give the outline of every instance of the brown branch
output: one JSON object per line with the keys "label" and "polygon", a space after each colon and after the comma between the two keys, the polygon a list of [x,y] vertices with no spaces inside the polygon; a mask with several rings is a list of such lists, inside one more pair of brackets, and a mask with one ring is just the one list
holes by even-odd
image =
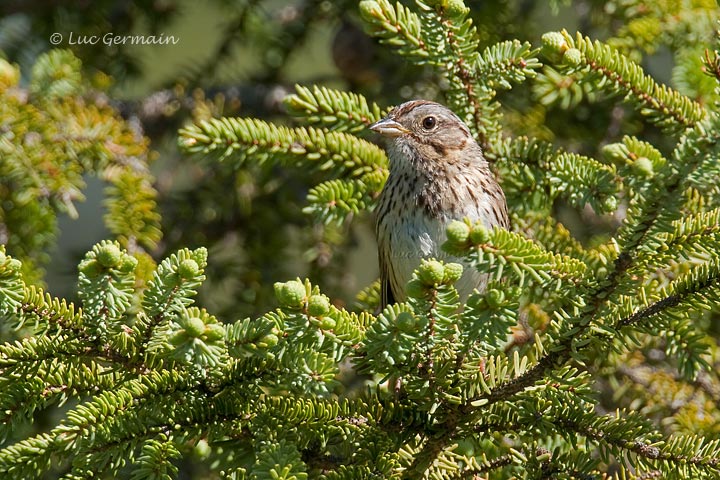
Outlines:
{"label": "brown branch", "polygon": [[472,81],[474,77],[474,73],[466,67],[466,61],[458,47],[458,43],[452,30],[452,21],[443,18],[440,14],[443,29],[446,34],[447,41],[452,53],[451,58],[456,60],[453,65],[453,71],[447,72],[457,76],[463,84],[468,101],[472,105],[475,128],[479,137],[478,142],[485,152],[489,146],[487,137],[481,133],[483,124],[482,117],[482,108],[475,92],[475,88]]}

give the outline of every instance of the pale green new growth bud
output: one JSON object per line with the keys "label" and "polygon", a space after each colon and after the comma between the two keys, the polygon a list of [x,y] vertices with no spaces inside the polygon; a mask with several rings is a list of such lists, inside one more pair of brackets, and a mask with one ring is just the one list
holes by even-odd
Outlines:
{"label": "pale green new growth bud", "polygon": [[566,64],[574,67],[579,65],[582,61],[582,53],[577,48],[571,48],[564,52],[563,56],[563,60]]}
{"label": "pale green new growth bud", "polygon": [[127,254],[122,256],[123,258],[118,268],[122,272],[129,272],[134,271],[138,264],[138,259],[131,255]]}
{"label": "pale green new growth bud", "polygon": [[632,166],[635,171],[640,175],[647,177],[652,177],[654,172],[654,167],[652,161],[646,157],[639,157],[633,162]]}
{"label": "pale green new growth bud", "polygon": [[469,8],[466,6],[462,0],[445,0],[443,3],[445,4],[445,8],[448,14],[453,16],[457,16],[466,14],[469,12]]}
{"label": "pale green new growth bud", "polygon": [[194,277],[198,274],[200,270],[199,266],[195,260],[191,259],[185,259],[179,264],[178,269],[178,274],[181,278],[185,279],[189,279]]}
{"label": "pale green new growth bud", "polygon": [[102,270],[99,264],[96,259],[85,259],[80,263],[78,268],[81,273],[88,277],[94,277],[98,275]]}
{"label": "pale green new growth bud", "polygon": [[396,319],[396,323],[399,330],[403,332],[408,333],[414,331],[416,326],[417,322],[415,318],[411,313],[407,312],[401,312]]}
{"label": "pale green new growth bud", "polygon": [[490,233],[488,229],[484,225],[480,224],[475,224],[470,233],[470,239],[473,244],[482,244],[487,243],[490,239]]}
{"label": "pale green new growth bud", "polygon": [[470,9],[464,4],[463,0],[435,0],[433,1],[428,1],[427,4],[432,7],[438,8],[444,11],[451,16],[457,16],[466,14]]}
{"label": "pale green new growth bud", "polygon": [[303,306],[306,296],[306,290],[304,284],[296,280],[285,282],[286,283],[279,282],[275,283],[274,286],[275,294],[281,306],[291,308],[299,308]]}
{"label": "pale green new growth bud", "polygon": [[542,37],[543,46],[557,53],[563,53],[567,48],[566,42],[564,36],[559,32],[548,32],[544,34],[543,33]]}
{"label": "pale green new growth bud", "polygon": [[559,32],[547,32],[542,37],[543,44],[542,49],[543,54],[549,58],[552,62],[560,62],[563,58],[563,54],[568,48],[566,41],[562,34]]}
{"label": "pale green new growth bud", "polygon": [[430,286],[442,284],[445,276],[445,267],[441,262],[434,260],[423,260],[418,270],[418,277],[425,285]]}
{"label": "pale green new growth bud", "polygon": [[458,244],[462,244],[466,242],[469,237],[470,233],[470,227],[464,222],[455,220],[451,222],[448,226],[446,230],[448,240],[454,243]]}
{"label": "pale green new growth bud", "polygon": [[190,337],[197,338],[201,336],[205,331],[205,324],[201,318],[197,317],[189,317],[182,320],[182,326],[187,333]]}
{"label": "pale green new growth bud", "polygon": [[605,198],[602,203],[603,209],[606,212],[611,212],[616,210],[618,206],[618,201],[616,197],[612,196]]}
{"label": "pale green new growth bud", "polygon": [[330,303],[328,298],[324,295],[312,295],[308,301],[308,305],[307,309],[309,314],[314,317],[321,317],[327,314],[330,310]]}
{"label": "pale green new growth bud", "polygon": [[445,272],[443,283],[448,284],[454,283],[459,280],[462,275],[463,270],[463,266],[458,263],[449,263],[445,265]]}
{"label": "pale green new growth bud", "polygon": [[219,340],[225,337],[225,330],[222,324],[215,323],[213,324],[207,325],[205,331],[204,335],[206,340],[211,342]]}
{"label": "pale green new growth bud", "polygon": [[107,268],[111,268],[117,266],[120,262],[122,258],[122,253],[117,245],[113,243],[106,243],[99,248],[96,258],[101,265]]}

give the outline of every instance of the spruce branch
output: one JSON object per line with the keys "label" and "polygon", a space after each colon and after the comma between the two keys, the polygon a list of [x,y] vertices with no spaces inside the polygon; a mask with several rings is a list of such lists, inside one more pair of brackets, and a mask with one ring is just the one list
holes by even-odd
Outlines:
{"label": "spruce branch", "polygon": [[107,211],[104,218],[109,230],[119,239],[120,243],[128,248],[132,253],[136,253],[138,245],[150,250],[155,249],[162,236],[160,228],[160,216],[157,210],[156,193],[152,185],[153,178],[147,172],[125,167],[109,167],[105,172],[104,178],[111,183],[106,190],[107,197],[104,202]]}
{"label": "spruce branch", "polygon": [[634,4],[626,4],[620,11],[622,20],[627,23],[618,30],[616,36],[610,40],[613,45],[639,57],[641,51],[651,54],[663,46],[671,47],[677,52],[681,52],[690,45],[707,42],[717,22],[716,5],[711,2],[707,3],[701,2],[688,5],[673,1],[646,5]]}
{"label": "spruce branch", "polygon": [[720,82],[720,53],[716,50],[711,52],[709,49],[705,49],[703,58],[704,66],[703,70],[705,74],[713,77]]}
{"label": "spruce branch", "polygon": [[294,478],[298,480],[306,480],[308,477],[306,472],[307,467],[295,445],[291,443],[282,440],[278,442],[260,442],[258,446],[257,459],[250,472],[254,478]]}
{"label": "spruce branch", "polygon": [[55,49],[40,57],[33,67],[32,72],[32,80],[30,86],[30,92],[39,97],[40,101],[49,102],[62,98],[70,97],[79,94],[83,88],[81,70],[81,61],[69,50]]}
{"label": "spruce branch", "polygon": [[557,418],[555,422],[559,428],[568,429],[592,440],[607,444],[617,455],[623,451],[634,454],[634,461],[644,465],[649,471],[660,467],[666,472],[667,478],[677,479],[692,478],[715,478],[720,470],[720,442],[715,441],[705,442],[694,436],[676,436],[663,442],[657,434],[652,435],[647,440],[637,437],[641,429],[648,429],[641,426],[645,419],[639,419],[629,422],[635,416],[613,417],[606,416],[598,417],[591,415],[579,415],[572,418]]}
{"label": "spruce branch", "polygon": [[[491,277],[487,287],[461,304],[453,284],[463,272],[460,264],[424,261],[407,287],[408,302],[390,305],[376,317],[369,312],[377,298],[377,284],[358,296],[367,311],[352,314],[306,279],[275,284],[278,309],[223,326],[209,311],[193,305],[207,266],[207,251],[183,249],[156,267],[142,251],[158,242],[151,180],[129,149],[114,157],[97,134],[84,143],[82,132],[96,122],[100,130],[110,127],[92,115],[78,120],[78,131],[58,136],[82,147],[62,151],[75,159],[59,183],[45,171],[16,162],[33,142],[8,145],[0,131],[0,178],[0,192],[12,192],[4,201],[18,208],[0,211],[0,235],[25,216],[27,229],[48,232],[57,210],[71,211],[85,173],[98,167],[111,184],[109,205],[113,217],[127,209],[127,218],[108,220],[120,241],[99,243],[81,264],[80,294],[83,310],[36,289],[18,261],[0,254],[0,316],[29,337],[0,347],[0,410],[6,423],[0,430],[13,443],[0,450],[0,475],[30,479],[62,468],[65,478],[122,475],[133,467],[133,477],[174,475],[178,459],[190,449],[203,455],[213,472],[233,478],[467,478],[478,476],[584,477],[617,467],[619,477],[718,478],[720,443],[711,440],[716,406],[701,393],[662,426],[670,434],[660,435],[652,425],[676,405],[642,404],[651,394],[624,389],[623,361],[635,365],[650,359],[672,378],[693,377],[717,348],[707,335],[720,302],[719,221],[717,189],[720,121],[709,105],[695,119],[696,105],[647,80],[643,72],[604,45],[560,35],[562,55],[544,48],[582,87],[579,95],[597,91],[623,94],[655,123],[682,134],[674,151],[628,136],[604,149],[606,164],[532,138],[501,139],[495,92],[531,77],[539,65],[529,45],[508,41],[480,50],[480,39],[461,0],[431,1],[410,7],[381,0],[362,2],[370,29],[413,61],[432,67],[449,90],[446,99],[477,131],[502,175],[515,231],[488,230],[464,220],[451,224],[445,249]],[[315,127],[287,129],[252,119],[213,120],[184,130],[181,144],[187,152],[218,154],[233,166],[301,166],[332,177],[309,189],[307,210],[325,221],[339,222],[371,208],[387,174],[387,159],[377,147],[352,136],[383,112],[362,97],[327,89],[298,89],[286,104]],[[628,210],[619,230],[600,246],[586,247],[553,216],[555,200],[621,217]],[[62,92],[77,88],[72,62],[64,73],[60,56],[43,60],[35,95],[59,124],[65,113]],[[71,399],[59,426],[16,440],[34,413]],[[603,407],[626,402],[640,411],[607,416],[594,413],[599,400]],[[617,390],[598,399],[597,375]],[[676,384],[657,383],[677,404]],[[15,115],[0,110],[0,124],[13,125]],[[21,199],[41,192],[42,201],[23,205]],[[682,429],[709,433],[707,437],[684,434]],[[699,411],[707,418],[693,426]]]}
{"label": "spruce branch", "polygon": [[[387,177],[387,157],[377,146],[347,133],[331,132],[324,129],[299,127],[294,129],[278,126],[253,119],[224,119],[200,123],[181,131],[181,145],[189,152],[218,153],[222,159],[233,158],[239,165],[253,158],[260,165],[270,162],[299,167],[308,165],[321,172],[328,172],[339,178],[332,179],[313,187],[308,194],[308,205],[304,211],[311,214],[324,223],[340,223],[350,214],[372,209],[376,197]],[[339,130],[354,130],[365,127],[367,123],[380,117],[380,109],[374,104],[371,112],[364,98],[317,87],[313,91],[297,86],[298,94],[288,97],[288,104],[297,110],[302,109],[309,114],[310,122],[327,124]]]}
{"label": "spruce branch", "polygon": [[[269,347],[276,345],[279,340],[278,334],[280,333],[278,326],[280,320],[274,318],[270,313],[257,319],[252,319],[248,318],[234,322],[226,327],[226,334],[225,341],[228,348],[229,355],[235,358],[241,358],[254,356],[259,357],[266,355],[270,356]],[[270,367],[265,366],[265,371]]]}
{"label": "spruce branch", "polygon": [[583,37],[579,32],[574,39],[567,31],[550,32],[543,35],[543,48],[548,58],[557,64],[569,67],[575,72],[585,75],[584,79],[611,94],[621,95],[651,121],[670,133],[678,133],[687,128],[692,127],[704,117],[706,113],[702,106],[664,85],[659,85],[650,77],[645,74],[640,66],[633,62],[609,45]]}
{"label": "spruce branch", "polygon": [[371,124],[381,119],[384,113],[376,103],[369,104],[365,97],[358,94],[331,89],[314,85],[312,89],[299,85],[295,85],[296,93],[286,97],[284,101],[290,112],[300,116],[310,124],[319,124],[333,131],[347,131],[353,133],[362,132]]}
{"label": "spruce branch", "polygon": [[[92,438],[93,451],[102,455],[104,462],[98,462],[99,457],[95,457],[97,468],[115,470],[121,466],[123,456],[128,453],[126,441],[140,442],[142,436],[153,430],[157,421],[151,419],[162,407],[152,402],[159,400],[168,407],[166,395],[178,392],[185,397],[189,383],[184,376],[176,372],[168,371],[149,375],[127,383],[121,388],[105,390],[92,400],[72,409],[63,421],[49,433],[44,433],[16,443],[0,450],[0,472],[19,478],[32,476],[49,468],[51,459],[66,450],[79,448]],[[190,422],[191,418],[182,416],[191,413],[187,407],[175,406],[173,413],[179,417],[175,421]],[[145,412],[147,423],[140,422],[129,412]],[[106,453],[103,443],[110,447]]]}
{"label": "spruce branch", "polygon": [[559,419],[555,421],[558,427],[575,432],[589,439],[594,440],[625,451],[632,452],[645,461],[657,460],[660,456],[660,450],[654,442],[643,441],[636,438],[630,441],[626,438],[636,437],[638,428],[633,426],[628,426],[628,417],[621,418],[601,417],[593,417],[591,421],[586,423],[577,419]]}
{"label": "spruce branch", "polygon": [[628,255],[631,262],[635,261],[634,257],[644,249],[657,250],[663,248],[659,241],[664,233],[672,230],[672,222],[681,215],[680,206],[682,198],[680,193],[696,185],[708,186],[719,176],[715,171],[717,162],[713,160],[714,156],[720,149],[720,135],[717,127],[720,122],[718,115],[711,113],[683,136],[673,152],[673,161],[656,174],[653,182],[645,195],[645,200],[642,205],[631,204],[626,218],[617,236],[621,249],[620,255]]}
{"label": "spruce branch", "polygon": [[422,64],[432,59],[431,51],[422,37],[422,24],[419,15],[413,12],[407,7],[398,2],[393,7],[389,0],[362,0],[359,6],[361,16],[366,23],[368,32],[372,35],[380,38],[381,42],[396,48],[402,55],[413,58],[417,62]]}
{"label": "spruce branch", "polygon": [[615,211],[617,204],[617,193],[620,187],[615,168],[588,157],[555,149],[549,143],[525,137],[518,137],[513,139],[506,139],[496,144],[490,156],[502,174],[503,187],[506,195],[513,204],[519,205],[520,209],[516,216],[523,218],[527,215],[523,210],[530,212],[549,211],[555,198],[564,198],[574,205],[582,207],[588,204],[599,213]]}
{"label": "spruce branch", "polygon": [[214,154],[239,166],[248,160],[253,160],[261,165],[269,161],[281,163],[291,166],[309,166],[317,171],[333,173],[337,176],[356,178],[366,174],[387,170],[387,159],[383,151],[375,145],[347,133],[327,131],[310,127],[291,128],[273,125],[257,119],[233,118],[223,118],[206,121],[180,130],[180,148],[189,153]]}
{"label": "spruce branch", "polygon": [[450,85],[446,96],[452,109],[471,127],[471,131],[479,136],[478,143],[488,150],[490,138],[497,133],[499,116],[498,105],[491,102],[494,92],[485,85],[478,85],[475,78],[473,68],[478,62],[478,51],[479,42],[476,29],[467,17],[469,10],[461,3],[443,5],[442,1],[429,5],[418,2],[419,8],[423,11],[424,27],[427,32],[428,43],[432,52],[438,59],[438,64],[444,69],[443,75]]}
{"label": "spruce branch", "polygon": [[93,352],[85,341],[65,335],[54,335],[50,337],[31,337],[14,345],[4,345],[0,352],[0,405],[4,411],[0,438],[5,439],[10,434],[17,431],[19,426],[24,426],[35,414],[56,402],[63,403],[70,398],[93,394],[99,389],[112,389],[120,383],[125,374],[100,367],[100,362],[91,356]]}
{"label": "spruce branch", "polygon": [[[685,135],[681,138],[672,155],[675,173],[680,191],[692,187],[704,192],[712,192],[717,185],[717,180],[720,176],[720,166],[716,156],[720,153],[720,116],[716,111],[709,114]],[[717,205],[716,195],[709,195],[713,206]]]}
{"label": "spruce branch", "polygon": [[486,47],[477,58],[475,70],[473,76],[491,88],[496,90],[512,88],[512,83],[520,83],[536,76],[536,70],[542,66],[536,57],[539,50],[535,49],[527,42],[514,40],[502,42]]}
{"label": "spruce branch", "polygon": [[73,303],[69,303],[64,299],[59,299],[34,286],[29,286],[25,289],[22,303],[12,318],[18,327],[31,326],[38,332],[56,331],[65,329],[79,331],[82,324],[82,311],[76,308]]}
{"label": "spruce branch", "polygon": [[550,195],[564,197],[573,205],[580,207],[588,204],[599,213],[614,212],[617,207],[616,195],[618,188],[618,179],[614,169],[600,163],[590,158],[572,153],[560,153],[555,159],[549,179],[551,190],[558,192]]}
{"label": "spruce branch", "polygon": [[499,228],[489,230],[478,223],[472,224],[469,220],[453,222],[448,228],[448,241],[442,246],[448,253],[465,256],[477,270],[489,273],[496,282],[507,274],[515,278],[521,287],[532,281],[550,288],[558,288],[562,285],[571,285],[580,283],[585,275],[586,265],[579,260],[545,251],[542,247],[518,234]]}
{"label": "spruce branch", "polygon": [[380,304],[380,280],[377,279],[356,294],[355,301],[355,308],[364,311],[376,311]]}
{"label": "spruce branch", "polygon": [[150,439],[145,442],[142,447],[141,453],[137,460],[137,467],[133,471],[131,480],[166,480],[174,477],[178,472],[178,467],[171,462],[181,457],[181,453],[174,444],[165,434],[161,434],[156,438]]}
{"label": "spruce branch", "polygon": [[[679,161],[669,164],[657,174],[645,195],[645,200],[642,204],[631,203],[627,216],[616,238],[619,246],[618,254],[608,276],[598,285],[597,290],[601,298],[613,299],[623,295],[631,295],[635,287],[635,281],[626,275],[635,271],[644,251],[663,248],[658,242],[663,233],[672,230],[671,222],[680,215],[679,203],[681,196],[677,194],[687,188],[688,179],[696,178],[695,173],[704,167],[713,163],[704,152],[713,151],[718,148],[717,131],[712,128],[718,121],[717,115],[712,114],[701,121],[694,128],[687,131],[674,151],[675,156]],[[596,312],[592,316],[603,310],[601,302],[597,302],[594,308]]]}
{"label": "spruce branch", "polygon": [[513,82],[519,82],[535,75],[535,70],[541,66],[534,56],[536,52],[527,43],[505,42],[487,48],[480,54],[477,31],[468,15],[469,9],[460,1],[451,3],[432,1],[416,1],[418,14],[398,2],[393,8],[388,0],[366,0],[360,3],[361,14],[366,23],[366,30],[386,43],[396,48],[399,53],[419,65],[429,64],[436,68],[449,85],[445,93],[448,104],[469,126],[472,132],[478,136],[479,143],[487,150],[491,150],[499,130],[499,105],[493,101],[496,88],[508,89]]}
{"label": "spruce branch", "polygon": [[155,317],[183,311],[192,303],[196,290],[205,279],[204,271],[207,265],[207,249],[203,247],[195,250],[182,249],[163,260],[156,270],[144,293],[142,303],[145,314],[151,317]]}
{"label": "spruce branch", "polygon": [[[462,411],[466,413],[472,411],[477,406],[491,405],[510,398],[519,393],[531,387],[549,372],[560,367],[566,363],[580,347],[575,346],[575,342],[579,335],[588,330],[596,310],[600,308],[601,302],[592,305],[586,306],[579,318],[569,319],[565,323],[568,327],[555,342],[551,351],[540,350],[539,360],[522,374],[498,384],[484,393],[472,398],[462,406]],[[614,261],[612,270],[606,279],[596,285],[592,291],[587,294],[591,298],[605,298],[617,288],[617,282],[632,262],[628,255],[620,255]],[[583,345],[589,345],[586,341]]]}
{"label": "spruce branch", "polygon": [[[76,202],[84,200],[85,176],[93,175],[113,181],[116,169],[131,169],[138,180],[128,189],[107,191],[118,196],[108,198],[109,213],[104,218],[110,230],[117,235],[123,246],[139,253],[143,247],[153,249],[160,237],[159,216],[155,208],[156,195],[148,169],[148,141],[112,108],[104,95],[92,89],[82,72],[82,62],[69,50],[52,50],[38,57],[33,69],[29,86],[17,85],[21,74],[6,61],[2,60],[3,77],[0,95],[4,107],[0,112],[0,120],[7,130],[2,142],[3,159],[0,163],[0,173],[3,179],[2,202],[13,207],[4,208],[1,213],[0,228],[3,232],[3,242],[16,257],[24,263],[29,283],[39,283],[42,279],[41,266],[50,259],[45,252],[57,236],[57,216],[64,213],[77,219]],[[123,217],[129,212],[134,214],[128,218]]]}
{"label": "spruce branch", "polygon": [[0,450],[0,471],[12,478],[31,478],[39,472],[45,472],[50,468],[53,454],[57,453],[52,448],[56,441],[50,433],[42,433],[30,439],[22,440]]}
{"label": "spruce branch", "polygon": [[[205,327],[205,323],[215,323],[208,319],[201,321],[202,326],[197,326],[192,335],[185,338],[181,332],[197,323],[194,316],[188,316],[187,308],[193,301],[199,287],[205,278],[204,271],[207,265],[207,251],[204,247],[195,250],[183,249],[165,259],[157,268],[143,295],[142,302],[143,311],[139,313],[130,334],[130,341],[136,348],[134,353],[137,361],[152,361],[152,355],[148,358],[147,349],[164,350],[167,346],[163,341],[169,336],[170,322],[180,315],[185,315],[186,320],[182,326],[176,328],[178,337],[176,347],[185,343],[190,339],[208,334]],[[219,341],[223,336],[218,337],[216,332],[211,334],[213,343]],[[186,350],[185,354],[192,355],[192,350],[189,354]],[[163,332],[158,336],[157,330]]]}
{"label": "spruce branch", "polygon": [[492,472],[507,466],[511,465],[516,461],[516,457],[509,454],[507,454],[492,459],[486,460],[477,466],[473,465],[459,471],[455,477],[460,479],[475,478],[479,478],[480,473],[481,474]]}
{"label": "spruce branch", "polygon": [[227,349],[224,340],[226,334],[223,325],[213,316],[203,309],[195,307],[190,307],[172,318],[155,331],[148,346],[148,352],[170,360],[174,360],[187,366],[199,367],[204,369],[218,367],[227,363]]}
{"label": "spruce branch", "polygon": [[[545,458],[564,470],[573,466],[580,472],[595,470],[599,461],[610,464],[616,461],[622,464],[628,462],[632,455],[634,467],[657,467],[657,460],[661,457],[664,444],[662,437],[653,427],[647,418],[633,412],[619,411],[612,415],[598,415],[581,407],[565,391],[552,400],[544,402],[544,409],[532,413],[533,407],[521,406],[531,411],[522,413],[520,418],[514,418],[511,422],[501,421],[497,423],[490,422],[474,428],[480,433],[498,431],[520,434],[530,427],[547,430],[549,434],[560,434],[570,441],[574,451],[581,454],[578,446],[584,439],[586,444],[597,444],[601,459],[590,459],[584,456],[574,458],[566,457],[564,461],[556,455],[563,451],[559,449]],[[667,471],[672,479],[673,466],[668,466],[662,469]],[[551,454],[541,447],[536,454],[542,458],[541,452]],[[547,389],[542,392],[552,393],[554,389]]]}
{"label": "spruce branch", "polygon": [[88,253],[80,265],[79,296],[83,303],[84,314],[83,318],[85,325],[91,328],[102,339],[107,332],[108,327],[119,320],[131,306],[135,291],[135,269],[138,260],[121,250],[118,242],[103,241],[95,246],[92,251]]}
{"label": "spruce branch", "polygon": [[325,223],[342,223],[349,215],[357,214],[362,211],[371,210],[374,205],[374,199],[371,192],[376,192],[383,187],[376,185],[367,186],[362,180],[345,180],[335,179],[321,183],[310,189],[307,196],[308,206],[303,209],[304,213],[311,214],[317,219]]}
{"label": "spruce branch", "polygon": [[664,291],[660,291],[661,298],[645,308],[629,316],[618,321],[615,327],[619,329],[630,326],[660,314],[666,315],[671,318],[675,316],[682,317],[689,311],[697,309],[708,310],[720,301],[720,268],[715,257],[713,261],[701,264],[671,283],[667,290],[673,293],[664,296]]}
{"label": "spruce branch", "polygon": [[546,64],[533,83],[532,88],[535,96],[542,105],[548,106],[557,106],[561,109],[566,110],[571,110],[579,105],[583,99],[593,102],[600,97],[601,91],[596,91],[589,82],[583,82],[581,75],[576,72],[561,72],[549,65]]}
{"label": "spruce branch", "polygon": [[[588,320],[582,318],[571,323],[582,328],[574,328],[564,335],[551,351],[542,356],[537,363],[515,378],[505,381],[490,389],[485,393],[471,400],[463,407],[463,411],[470,411],[473,405],[484,407],[509,398],[530,387],[540,380],[547,372],[563,364],[573,356],[574,352],[590,344],[581,340],[587,330]],[[689,305],[695,308],[706,306],[706,295],[711,294],[715,299],[718,294],[717,288],[718,282],[717,266],[709,267],[701,266],[691,275],[678,281],[678,295],[660,300],[639,312],[616,323],[615,329],[626,327],[645,319],[650,318],[663,312],[670,316],[674,315],[672,308],[682,305],[678,310],[684,313]],[[616,273],[627,266],[627,259],[624,263],[619,258],[616,262]],[[600,331],[594,331],[588,335],[601,338],[607,333]],[[613,281],[605,283],[604,289],[611,288]],[[591,312],[592,308],[585,311]]]}
{"label": "spruce branch", "polygon": [[[21,306],[25,295],[25,285],[21,274],[22,263],[16,259],[6,255],[4,244],[0,248],[0,315],[5,318],[9,317],[13,313],[17,311]],[[22,324],[22,320],[18,323]]]}
{"label": "spruce branch", "polygon": [[59,357],[71,357],[80,355],[86,351],[86,345],[79,339],[61,335],[56,335],[41,338],[30,337],[14,344],[7,344],[0,346],[0,370],[5,377],[15,375],[22,377],[30,374],[36,375],[43,362],[48,362]]}
{"label": "spruce branch", "polygon": [[[282,308],[276,318],[279,325],[284,327],[283,335],[292,337],[296,342],[293,347],[321,352],[339,362],[358,344],[367,325],[368,320],[367,316],[352,314],[332,306],[328,298],[320,293],[319,288],[315,287],[307,280],[303,283],[299,280],[275,284],[275,292]],[[277,356],[282,356],[291,345],[284,341],[278,344],[275,350]]]}
{"label": "spruce branch", "polygon": [[510,89],[513,83],[519,83],[534,76],[541,65],[535,57],[537,50],[533,50],[529,44],[516,41],[503,42],[487,47],[480,54],[477,30],[468,15],[469,9],[461,2],[435,2],[417,2],[427,43],[433,55],[437,59],[440,72],[449,84],[445,95],[450,106],[470,127],[477,136],[480,144],[487,151],[493,150],[500,130],[500,119],[499,104],[493,100],[497,89]]}
{"label": "spruce branch", "polygon": [[701,212],[681,218],[673,222],[671,231],[660,232],[657,237],[652,239],[650,245],[640,254],[639,263],[641,268],[669,266],[670,262],[675,262],[679,259],[694,262],[714,257],[714,253],[720,249],[720,208]]}
{"label": "spruce branch", "polygon": [[604,158],[618,166],[618,173],[631,188],[626,189],[627,194],[631,196],[643,195],[655,175],[666,168],[668,161],[659,150],[649,143],[630,136],[624,136],[621,142],[604,146],[602,150]]}
{"label": "spruce branch", "polygon": [[[507,337],[512,327],[517,326],[520,297],[522,290],[518,288],[508,287],[500,283],[489,283],[486,289],[482,294],[472,295],[468,298],[464,312],[456,321],[459,327],[458,340],[463,346],[459,350],[458,356],[459,368],[468,368],[470,374],[476,372],[477,360],[474,355],[466,356],[476,349],[484,355],[492,355],[503,351],[507,343]],[[516,371],[522,370],[518,360]],[[528,360],[524,356],[523,361]],[[474,380],[468,382],[474,384]]]}

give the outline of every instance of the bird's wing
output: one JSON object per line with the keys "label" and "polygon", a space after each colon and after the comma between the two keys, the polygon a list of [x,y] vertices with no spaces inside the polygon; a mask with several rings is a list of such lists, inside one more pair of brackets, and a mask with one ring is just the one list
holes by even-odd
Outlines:
{"label": "bird's wing", "polygon": [[381,295],[380,310],[384,309],[389,304],[395,303],[395,298],[392,289],[391,280],[390,282],[391,274],[389,270],[391,267],[391,262],[386,261],[383,254],[379,255],[380,275],[380,283]]}

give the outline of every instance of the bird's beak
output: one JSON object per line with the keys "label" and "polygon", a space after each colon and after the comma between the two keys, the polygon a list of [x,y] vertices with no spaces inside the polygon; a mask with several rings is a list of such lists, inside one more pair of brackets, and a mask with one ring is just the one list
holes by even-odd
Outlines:
{"label": "bird's beak", "polygon": [[397,137],[411,132],[399,123],[392,119],[387,117],[377,122],[376,122],[369,126],[370,129],[384,136],[391,137]]}

